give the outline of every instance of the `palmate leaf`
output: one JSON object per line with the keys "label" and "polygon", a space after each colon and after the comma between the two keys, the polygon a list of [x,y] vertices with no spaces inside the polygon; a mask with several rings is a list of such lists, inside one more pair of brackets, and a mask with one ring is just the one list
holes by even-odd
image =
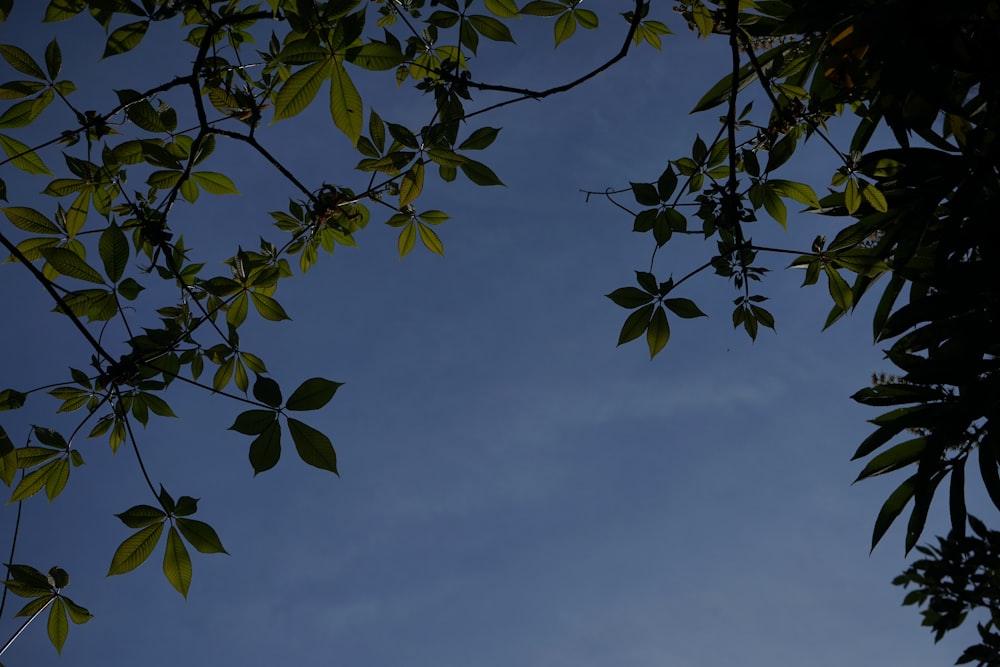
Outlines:
{"label": "palmate leaf", "polygon": [[272,421],[251,444],[249,451],[249,457],[255,475],[274,467],[280,458],[281,448],[281,430],[278,421]]}
{"label": "palmate leaf", "polygon": [[669,339],[670,333],[669,323],[664,309],[662,305],[656,307],[647,329],[646,334],[651,359],[655,357],[665,346]]}
{"label": "palmate leaf", "polygon": [[186,598],[191,582],[193,571],[190,556],[176,528],[171,526],[168,532],[163,562],[163,572],[171,585]]}
{"label": "palmate leaf", "polygon": [[154,549],[162,533],[164,523],[162,521],[146,527],[133,534],[121,543],[112,558],[108,576],[123,574],[135,569],[147,559]]}
{"label": "palmate leaf", "polygon": [[52,172],[48,169],[44,163],[38,155],[30,150],[30,147],[8,136],[0,134],[0,147],[10,159],[12,164],[16,167],[30,174],[36,174],[53,176]]}
{"label": "palmate leaf", "polygon": [[336,453],[328,437],[321,432],[295,419],[287,418],[288,427],[297,451],[300,457],[305,463],[318,468],[330,471],[338,475]]}
{"label": "palmate leaf", "polygon": [[353,82],[338,58],[331,58],[329,62],[330,94],[330,111],[335,125],[356,144],[361,134],[364,122],[363,111],[363,102]]}
{"label": "palmate leaf", "polygon": [[201,553],[221,553],[228,554],[214,529],[208,524],[198,520],[183,518],[176,518],[176,524],[182,536]]}
{"label": "palmate leaf", "polygon": [[295,116],[305,109],[310,104],[317,94],[322,83],[329,76],[326,61],[314,62],[292,74],[278,91],[275,100],[275,121]]}
{"label": "palmate leaf", "polygon": [[65,605],[63,601],[60,597],[56,597],[50,608],[47,626],[48,635],[53,645],[60,655],[68,633],[69,627]]}
{"label": "palmate leaf", "polygon": [[[315,410],[324,407],[332,398],[336,392],[343,384],[319,377],[307,380],[295,389],[287,401],[286,408],[295,411]],[[249,413],[266,412],[264,411],[248,411],[240,415],[240,418]],[[266,413],[272,416],[273,413]],[[237,424],[240,421],[238,417]]]}
{"label": "palmate leaf", "polygon": [[19,72],[38,79],[44,80],[47,77],[41,68],[27,52],[16,46],[12,45],[0,44],[0,54],[13,68]]}
{"label": "palmate leaf", "polygon": [[62,247],[42,248],[41,253],[51,267],[61,275],[99,284],[105,284],[104,278],[96,270],[91,267],[78,255],[72,251]]}

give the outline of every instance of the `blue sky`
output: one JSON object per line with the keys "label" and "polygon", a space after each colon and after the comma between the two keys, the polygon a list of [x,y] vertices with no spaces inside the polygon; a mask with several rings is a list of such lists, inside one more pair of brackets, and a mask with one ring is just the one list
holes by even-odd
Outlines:
{"label": "blue sky", "polygon": [[[74,579],[66,593],[96,614],[87,626],[73,627],[60,659],[38,621],[2,658],[5,665],[349,665],[353,667],[544,667],[903,664],[918,667],[953,663],[972,630],[936,646],[889,581],[905,567],[899,526],[869,558],[870,525],[897,479],[851,484],[861,466],[848,460],[874,414],[848,400],[884,364],[871,342],[866,310],[819,335],[829,304],[824,288],[799,290],[800,273],[776,271],[764,284],[779,324],[752,343],[729,325],[730,287],[708,275],[685,289],[711,317],[674,323],[671,343],[652,364],[643,342],[614,349],[624,312],[601,295],[631,282],[632,270],[647,266],[651,239],[632,234],[629,216],[599,199],[586,204],[580,191],[656,179],[668,159],[685,154],[696,132],[713,133],[716,115],[686,113],[725,69],[724,44],[698,43],[666,12],[678,35],[667,39],[662,55],[647,47],[584,87],[541,103],[523,103],[479,119],[504,131],[483,157],[508,187],[429,184],[419,208],[441,208],[454,218],[440,227],[445,258],[418,249],[400,262],[393,230],[372,222],[355,249],[340,248],[305,276],[284,282],[276,295],[294,321],[247,324],[242,347],[261,355],[286,391],[316,374],[347,383],[325,410],[310,417],[337,446],[342,478],[306,467],[289,450],[277,468],[255,478],[245,456],[249,439],[225,430],[241,407],[179,386],[168,398],[179,419],[154,419],[140,438],[152,476],[174,494],[201,497],[199,517],[215,525],[231,556],[194,556],[194,580],[186,602],[166,583],[160,570],[161,551],[131,575],[104,578],[112,552],[128,532],[111,514],[151,499],[127,450],[113,457],[101,440],[79,443],[87,462],[52,506],[39,497],[27,502],[16,561],[67,568]],[[284,208],[292,190],[239,146],[220,148],[210,167],[233,177],[243,196],[200,199],[196,207],[178,205],[172,222],[210,263],[275,232],[265,212]],[[8,23],[0,35],[38,54],[55,33],[68,57],[65,72],[95,109],[114,105],[113,87],[141,88],[185,68],[193,55],[177,46],[169,26],[104,76],[97,67],[99,30],[88,20],[47,27],[31,23],[40,8],[20,2],[21,23]],[[85,366],[86,351],[21,266],[0,266],[0,296],[7,305],[3,386],[28,387],[61,378],[67,365]],[[518,48],[483,49],[482,73],[510,83],[544,87],[599,62],[617,49],[620,3],[608,3],[603,29],[553,49],[548,24],[521,21]],[[361,184],[349,147],[321,108],[262,130],[262,138],[309,183]],[[411,96],[386,78],[357,76],[364,94],[386,120],[421,122]],[[753,237],[801,248],[833,224],[822,218],[793,215],[789,232],[762,220]],[[17,442],[31,423],[60,426],[52,401],[37,399],[1,422]],[[663,251],[656,271],[680,276],[703,261],[712,248],[694,242]],[[827,155],[817,150],[788,171],[823,189],[831,166]],[[30,183],[4,167],[11,205],[51,207]],[[15,507],[0,512],[0,535],[10,535]],[[929,523],[928,537],[944,525],[939,507]],[[0,623],[5,639],[18,625],[8,614]]]}

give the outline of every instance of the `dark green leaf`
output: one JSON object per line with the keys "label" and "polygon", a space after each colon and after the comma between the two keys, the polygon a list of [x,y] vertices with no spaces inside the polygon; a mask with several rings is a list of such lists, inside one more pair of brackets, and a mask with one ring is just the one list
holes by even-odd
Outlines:
{"label": "dark green leaf", "polygon": [[103,262],[106,274],[112,283],[117,283],[123,274],[129,258],[129,244],[124,234],[119,226],[113,222],[102,234],[99,241],[99,253]]}
{"label": "dark green leaf", "polygon": [[16,70],[21,73],[44,81],[47,77],[40,67],[27,52],[16,46],[12,45],[0,44],[0,55]]}
{"label": "dark green leaf", "polygon": [[635,287],[624,287],[615,290],[611,293],[605,296],[613,301],[617,305],[627,309],[633,309],[644,305],[652,301],[655,297]]}
{"label": "dark green leaf", "polygon": [[214,529],[208,524],[197,520],[182,518],[177,518],[176,523],[178,528],[185,539],[201,553],[227,553]]}
{"label": "dark green leaf", "polygon": [[705,313],[701,311],[695,303],[689,299],[683,298],[672,298],[664,300],[664,305],[675,314],[683,318],[687,318],[708,317]]}
{"label": "dark green leaf", "polygon": [[47,626],[48,635],[53,645],[60,655],[68,633],[69,624],[67,618],[66,610],[62,599],[58,597],[52,603],[50,608]]}
{"label": "dark green leaf", "polygon": [[266,427],[262,433],[252,442],[249,451],[249,458],[254,470],[255,475],[272,468],[276,465],[280,457],[281,445],[280,446],[281,432],[279,423],[274,421]]}
{"label": "dark green leaf", "polygon": [[230,429],[248,435],[257,435],[261,433],[270,425],[276,421],[276,412],[268,410],[248,410],[238,415]]}
{"label": "dark green leaf", "polygon": [[321,432],[295,419],[287,418],[288,427],[297,451],[301,459],[309,465],[338,474],[336,456],[335,451],[329,439]]}
{"label": "dark green leaf", "polygon": [[128,527],[133,529],[142,528],[164,520],[167,516],[160,508],[147,505],[137,505],[132,507],[120,514],[114,515],[118,518]]}
{"label": "dark green leaf", "polygon": [[342,384],[344,384],[317,377],[305,381],[294,391],[287,401],[286,408],[290,410],[301,411],[320,409],[328,403]]}
{"label": "dark green leaf", "polygon": [[260,401],[276,408],[281,406],[282,398],[280,388],[277,382],[270,378],[260,375],[258,375],[254,384],[253,391],[254,397]]}
{"label": "dark green leaf", "polygon": [[108,37],[102,58],[105,58],[127,52],[135,48],[141,41],[146,33],[149,26],[149,21],[140,21],[127,24],[120,27],[113,31]]}
{"label": "dark green leaf", "polygon": [[871,548],[872,552],[879,541],[913,496],[917,486],[917,475],[913,475],[893,491],[883,505],[877,517],[874,528]]}
{"label": "dark green leaf", "polygon": [[621,345],[637,338],[643,334],[647,329],[654,310],[655,304],[651,303],[640,308],[629,315],[624,324],[621,330],[617,345]]}
{"label": "dark green leaf", "polygon": [[646,334],[651,359],[655,357],[664,347],[668,341],[670,334],[669,324],[663,306],[657,306],[649,323]]}

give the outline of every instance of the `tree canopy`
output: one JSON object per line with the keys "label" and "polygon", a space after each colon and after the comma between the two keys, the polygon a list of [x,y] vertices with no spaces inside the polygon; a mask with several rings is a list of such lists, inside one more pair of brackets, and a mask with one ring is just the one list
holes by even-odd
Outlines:
{"label": "tree canopy", "polygon": [[[994,589],[997,535],[966,508],[966,464],[970,461],[994,505],[1000,508],[1000,445],[992,422],[1000,405],[998,243],[991,209],[1000,194],[1000,2],[965,0],[944,4],[907,0],[679,2],[672,8],[641,0],[598,11],[577,0],[371,0],[272,0],[257,4],[234,0],[50,0],[43,21],[95,21],[105,30],[104,62],[130,58],[144,40],[171,33],[182,70],[138,89],[118,89],[94,111],[74,102],[77,85],[62,77],[61,44],[0,44],[8,81],[0,85],[0,143],[4,180],[35,177],[49,199],[44,205],[0,180],[4,217],[0,240],[18,271],[38,283],[88,347],[88,358],[69,358],[66,377],[40,378],[36,387],[0,387],[0,410],[14,411],[46,394],[56,399],[55,412],[80,415],[71,431],[28,423],[29,436],[17,442],[9,415],[0,430],[0,474],[15,503],[60,496],[83,457],[77,444],[89,436],[132,451],[150,496],[116,515],[130,532],[111,555],[108,575],[129,573],[161,547],[164,576],[185,597],[194,573],[189,547],[206,554],[227,552],[193,496],[172,493],[143,466],[141,424],[174,414],[166,398],[180,389],[218,394],[245,406],[228,428],[246,436],[254,475],[278,465],[284,440],[307,465],[338,474],[337,457],[330,438],[307,421],[334,398],[342,383],[323,377],[289,379],[239,343],[241,328],[251,317],[275,322],[290,318],[276,295],[280,283],[308,271],[337,246],[353,246],[371,220],[396,229],[400,258],[418,248],[443,254],[447,203],[425,203],[424,182],[467,180],[478,186],[503,185],[485,150],[501,138],[488,113],[514,103],[547,98],[583,85],[626,58],[666,48],[673,12],[705,41],[726,40],[732,67],[698,101],[693,111],[722,114],[714,137],[692,137],[690,154],[663,157],[663,170],[647,180],[587,195],[606,198],[633,219],[633,231],[650,236],[651,254],[630,283],[606,295],[627,313],[617,343],[644,340],[652,358],[663,350],[677,321],[705,315],[685,289],[694,279],[717,274],[734,288],[732,323],[752,338],[777,324],[767,305],[765,275],[778,263],[804,271],[804,286],[823,283],[830,307],[825,327],[850,314],[863,299],[876,300],[871,331],[895,369],[853,395],[859,403],[885,409],[853,456],[866,461],[856,480],[902,471],[905,476],[878,511],[870,547],[908,510],[904,548],[923,554],[897,580],[939,640],[976,609],[989,613],[960,662],[1000,665],[1000,610]],[[235,238],[229,257],[205,257],[186,245],[176,205],[239,192],[212,156],[222,142],[243,144],[278,177],[270,238]],[[600,65],[549,89],[530,89],[483,78],[485,43],[515,42],[519,19],[546,22],[556,48],[582,30],[604,30],[619,49]],[[333,184],[295,171],[276,157],[268,136],[273,122],[291,123],[313,105],[329,106],[329,119],[357,151]],[[17,614],[31,620],[47,612],[49,638],[60,651],[72,623],[86,623],[91,612],[65,595],[67,570],[18,563],[13,547],[4,591],[26,599]],[[808,249],[754,244],[758,218],[790,225],[789,206],[831,219],[835,232],[817,236]],[[361,96],[368,83],[421,92],[428,103],[406,118],[383,117]],[[830,184],[819,192],[791,171],[807,141],[829,155]],[[933,498],[944,479],[952,530],[934,546],[919,545]],[[692,267],[665,266],[657,253],[666,246],[691,246]],[[839,145],[829,128],[834,122],[852,124],[849,145]],[[63,107],[76,123],[55,125],[50,110]],[[1,0],[0,19],[28,5]]]}

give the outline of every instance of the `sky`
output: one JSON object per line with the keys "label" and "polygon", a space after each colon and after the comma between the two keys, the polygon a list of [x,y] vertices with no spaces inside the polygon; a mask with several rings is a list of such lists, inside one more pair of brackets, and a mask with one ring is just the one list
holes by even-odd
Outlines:
{"label": "sky", "polygon": [[[580,192],[655,180],[668,160],[689,152],[695,134],[714,135],[718,113],[687,115],[696,101],[726,70],[723,41],[697,42],[665,5],[655,9],[679,34],[665,38],[662,54],[647,46],[583,87],[545,101],[516,104],[477,119],[504,130],[482,158],[506,182],[502,189],[429,182],[418,208],[445,209],[453,219],[440,226],[444,258],[419,248],[400,261],[393,231],[376,216],[355,249],[339,248],[307,274],[283,282],[276,293],[292,322],[248,321],[241,344],[264,359],[286,392],[317,374],[346,383],[331,403],[307,422],[329,434],[338,452],[340,479],[301,463],[288,444],[277,468],[255,477],[247,458],[248,438],[225,429],[243,408],[223,398],[176,386],[167,397],[178,419],[153,419],[139,438],[150,475],[173,494],[200,497],[199,518],[214,525],[231,556],[194,554],[194,579],[186,601],[169,586],[161,571],[162,546],[138,571],[105,577],[113,550],[130,532],[112,515],[151,499],[128,450],[112,456],[104,440],[77,443],[87,460],[53,504],[38,496],[25,503],[15,562],[64,567],[73,577],[66,594],[96,614],[90,624],[72,627],[60,658],[49,643],[40,618],[3,654],[4,665],[347,665],[351,667],[621,667],[950,665],[972,638],[971,626],[936,645],[890,580],[905,568],[901,525],[869,556],[873,519],[898,477],[851,485],[862,465],[849,460],[876,413],[848,399],[886,365],[870,334],[871,303],[821,334],[830,300],[823,287],[800,290],[801,275],[774,259],[763,288],[778,324],[752,342],[730,325],[731,287],[712,275],[685,283],[683,296],[695,299],[710,317],[673,323],[670,344],[652,363],[643,341],[615,349],[625,312],[601,295],[632,282],[632,270],[647,267],[652,239],[631,233],[632,218],[608,203]],[[36,54],[57,34],[82,107],[102,109],[115,105],[114,88],[144,88],[183,72],[193,56],[170,22],[132,54],[99,63],[102,32],[89,19],[39,26],[40,4],[21,2],[0,35]],[[276,239],[267,211],[284,209],[293,190],[241,146],[220,146],[209,167],[232,177],[243,195],[201,198],[196,206],[177,205],[172,225],[216,269],[240,245],[254,248],[260,235]],[[3,386],[24,388],[62,379],[67,366],[85,367],[90,353],[22,267],[1,265]],[[482,48],[477,75],[516,85],[545,88],[600,63],[618,49],[626,1],[601,6],[602,28],[553,49],[549,24],[534,19],[515,26],[516,47]],[[260,136],[279,158],[311,183],[363,184],[349,146],[320,104],[293,120],[262,127]],[[361,91],[385,119],[420,124],[425,103],[390,78],[357,74]],[[829,219],[792,214],[788,232],[768,220],[756,224],[754,239],[785,247],[807,247],[815,235],[835,228]],[[32,424],[68,428],[53,401],[38,397],[0,422],[17,443]],[[694,240],[660,252],[656,275],[680,277],[715,248]],[[832,169],[828,154],[809,149],[786,174],[823,190]],[[52,201],[33,194],[45,186],[4,167],[10,204],[52,208]],[[0,541],[10,544],[16,506],[0,509]],[[20,625],[13,598],[0,625],[4,642]],[[945,531],[944,507],[934,507],[925,537]],[[47,131],[72,125],[64,111],[52,111]],[[61,159],[52,149],[42,156],[55,168]]]}

